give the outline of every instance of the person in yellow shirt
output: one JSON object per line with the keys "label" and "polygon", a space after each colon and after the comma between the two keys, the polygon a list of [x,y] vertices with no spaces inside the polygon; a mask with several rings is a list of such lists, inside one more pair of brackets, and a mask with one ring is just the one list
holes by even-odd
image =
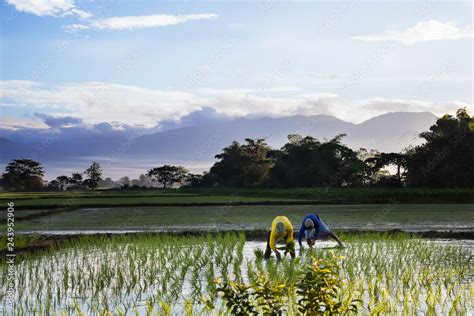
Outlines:
{"label": "person in yellow shirt", "polygon": [[274,252],[278,260],[281,260],[281,255],[277,248],[277,242],[285,242],[285,255],[288,251],[293,259],[295,256],[294,242],[293,231],[293,227],[289,219],[285,216],[276,216],[272,222],[271,229],[268,236],[267,245],[264,257],[266,259],[270,258],[272,250]]}

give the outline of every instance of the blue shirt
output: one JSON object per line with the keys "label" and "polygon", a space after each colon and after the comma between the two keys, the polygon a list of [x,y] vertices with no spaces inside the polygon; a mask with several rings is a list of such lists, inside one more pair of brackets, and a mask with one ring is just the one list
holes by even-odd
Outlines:
{"label": "blue shirt", "polygon": [[317,237],[319,233],[321,220],[317,214],[311,214],[309,215],[308,215],[304,218],[301,226],[299,231],[297,239],[298,239],[298,243],[301,243],[302,240],[304,235],[305,235],[305,230],[307,229],[305,225],[305,221],[308,219],[311,219],[314,223],[315,226],[314,227],[316,231],[316,235]]}

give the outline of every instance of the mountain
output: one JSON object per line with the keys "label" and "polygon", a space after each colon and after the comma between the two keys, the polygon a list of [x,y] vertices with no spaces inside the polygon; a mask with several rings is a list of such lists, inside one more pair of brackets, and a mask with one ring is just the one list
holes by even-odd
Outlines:
{"label": "mountain", "polygon": [[[23,146],[3,137],[0,137],[0,161],[7,161],[13,158],[20,158],[20,156],[24,155],[26,150],[27,149]],[[16,156],[11,156],[14,155]]]}
{"label": "mountain", "polygon": [[418,145],[423,142],[419,137],[420,133],[429,129],[435,122],[437,117],[429,112],[391,112],[375,117],[354,126],[355,127],[347,132],[348,136],[346,139],[346,144],[353,148],[358,148],[375,149],[385,152],[398,152],[411,145]]}
{"label": "mountain", "polygon": [[311,116],[295,116],[279,118],[237,119],[231,122],[189,127],[143,136],[136,139],[130,149],[133,154],[139,156],[146,156],[150,154],[158,155],[174,159],[187,159],[191,156],[210,159],[223,148],[235,140],[243,142],[245,138],[265,138],[270,145],[277,148],[281,147],[286,141],[289,134],[310,135],[319,139],[329,139],[338,134],[344,133],[348,135],[343,141],[350,147],[356,149],[360,148],[375,149],[382,151],[401,151],[407,146],[420,144],[419,133],[428,129],[436,121],[436,116],[428,112],[416,113],[399,112],[383,114],[359,124],[349,123],[330,116],[323,115]]}
{"label": "mountain", "polygon": [[[0,162],[4,164],[11,159],[21,157],[29,157],[40,160],[45,166],[48,173],[61,174],[84,170],[93,159],[103,164],[109,175],[118,176],[128,175],[133,176],[145,172],[148,168],[165,163],[182,164],[196,171],[206,170],[212,163],[216,154],[235,140],[243,142],[245,138],[265,138],[272,147],[279,148],[286,142],[288,134],[310,135],[321,140],[330,139],[339,134],[344,133],[348,136],[342,140],[345,144],[354,149],[363,148],[389,152],[398,152],[411,145],[419,145],[422,141],[418,136],[420,132],[425,131],[436,121],[436,116],[428,112],[395,112],[377,116],[359,124],[349,123],[328,115],[282,117],[276,118],[267,117],[255,119],[243,118],[236,118],[232,120],[209,122],[145,135],[129,130],[114,131],[110,129],[103,131],[92,131],[85,128],[65,128],[57,135],[47,131],[41,136],[39,131],[27,131],[38,135],[33,142],[27,142],[20,132],[5,136],[0,133],[0,143],[1,149]],[[143,136],[133,137],[138,134]]]}
{"label": "mountain", "polygon": [[289,134],[296,133],[304,135],[313,135],[319,138],[330,138],[341,132],[349,130],[354,124],[346,122],[330,116],[319,115],[317,116],[295,116],[279,118],[268,118],[252,119],[240,118],[230,122],[192,126],[143,136],[136,139],[130,148],[130,153],[138,156],[159,155],[174,159],[188,159],[192,158],[200,160],[209,160],[223,148],[235,140],[242,142],[247,138],[265,138],[269,144],[275,147],[281,147],[286,141]]}

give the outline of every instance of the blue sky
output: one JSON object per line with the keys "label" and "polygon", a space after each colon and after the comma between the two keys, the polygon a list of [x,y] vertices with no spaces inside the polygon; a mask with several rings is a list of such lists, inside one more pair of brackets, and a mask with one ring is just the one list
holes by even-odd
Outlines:
{"label": "blue sky", "polygon": [[206,107],[215,108],[219,113],[232,116],[268,116],[328,114],[353,122],[358,122],[388,111],[430,111],[438,115],[466,106],[472,110],[473,72],[472,55],[472,2],[359,2],[287,2],[265,1],[261,2],[127,1],[85,1],[7,0],[1,4],[1,64],[0,125],[5,128],[48,127],[41,118],[45,115],[55,117],[70,116],[80,118],[82,123],[117,122],[130,125],[154,126],[163,121],[175,120]]}

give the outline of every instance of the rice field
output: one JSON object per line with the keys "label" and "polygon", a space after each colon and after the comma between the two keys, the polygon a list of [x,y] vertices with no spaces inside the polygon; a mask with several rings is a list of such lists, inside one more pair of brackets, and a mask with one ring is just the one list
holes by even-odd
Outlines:
{"label": "rice field", "polygon": [[427,231],[431,230],[442,231],[457,231],[470,232],[474,231],[474,204],[390,204],[386,205],[368,204],[341,204],[337,205],[260,205],[256,206],[234,205],[230,206],[138,207],[79,208],[71,211],[25,220],[20,220],[34,211],[20,210],[16,211],[17,222],[15,227],[18,232],[40,232],[44,234],[51,234],[57,232],[79,234],[87,230],[98,233],[105,230],[116,231],[166,231],[175,230],[179,231],[252,230],[266,230],[271,219],[283,213],[294,223],[300,223],[301,219],[309,213],[317,213],[332,229],[341,230],[353,229],[360,230],[384,230],[399,229],[405,231]]}
{"label": "rice field", "polygon": [[[253,283],[263,275],[270,286],[275,285],[279,288],[279,303],[284,314],[293,315],[299,314],[297,303],[300,298],[296,288],[302,274],[314,259],[337,260],[337,275],[342,283],[336,299],[342,302],[357,302],[358,314],[441,314],[445,315],[468,314],[473,311],[474,290],[473,249],[418,238],[404,233],[395,234],[371,233],[360,235],[342,235],[346,249],[331,249],[333,244],[329,242],[320,242],[318,248],[304,251],[292,261],[287,257],[279,263],[272,259],[265,261],[261,256],[265,242],[247,241],[243,233],[225,233],[198,237],[182,237],[153,234],[118,235],[110,236],[85,236],[64,242],[61,247],[38,253],[26,255],[16,262],[16,297],[14,311],[8,311],[5,305],[5,289],[0,294],[4,305],[0,308],[3,314],[26,315],[169,315],[173,314],[200,315],[216,315],[229,312],[226,302],[219,290],[219,285],[227,282],[244,285]],[[0,279],[5,285],[7,276],[7,265],[2,261],[0,273]],[[278,304],[275,300],[269,304]]]}

